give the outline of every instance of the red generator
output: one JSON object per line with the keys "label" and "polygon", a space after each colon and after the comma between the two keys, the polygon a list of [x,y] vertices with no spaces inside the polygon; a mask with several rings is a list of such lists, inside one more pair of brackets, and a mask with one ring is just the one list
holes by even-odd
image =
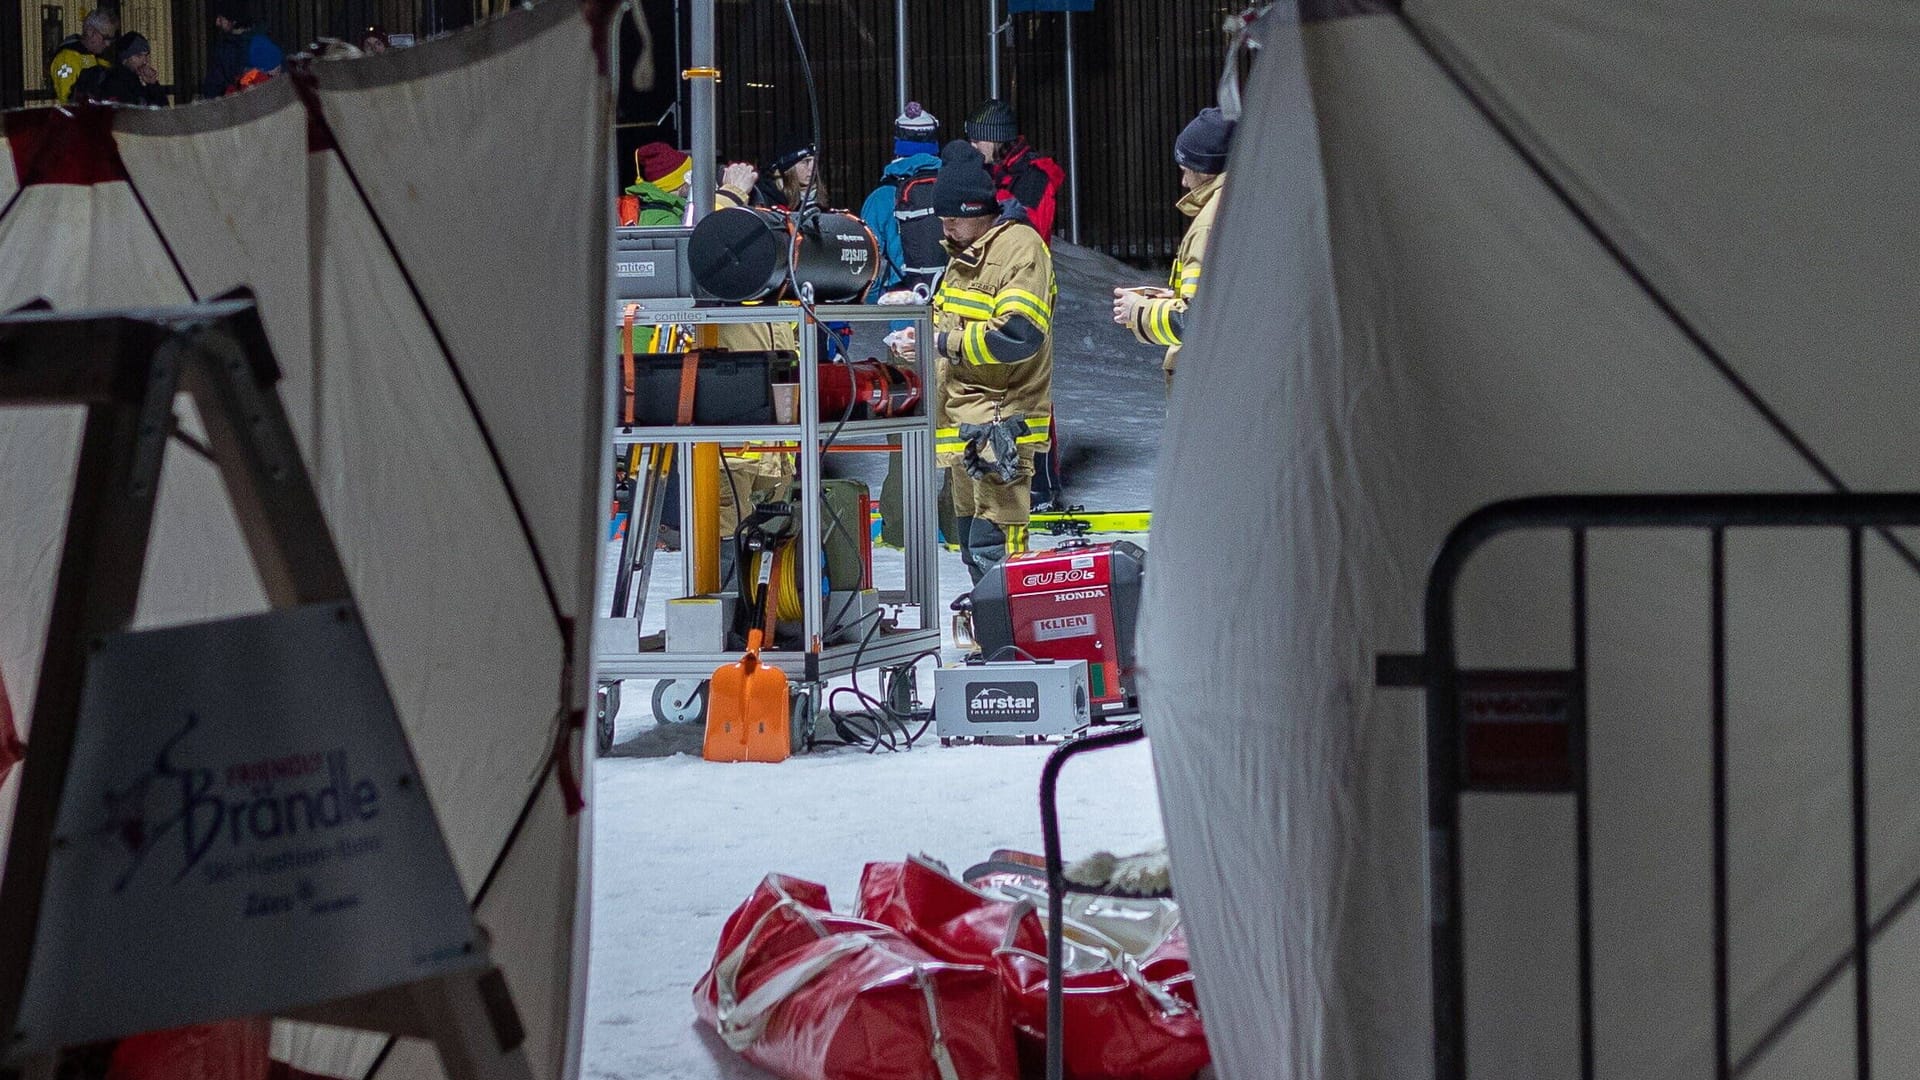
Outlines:
{"label": "red generator", "polygon": [[1145,550],[1127,541],[1095,544],[1077,540],[1054,549],[1015,554],[988,571],[972,592],[972,631],[987,660],[1020,659],[1014,648],[1034,659],[1087,660],[1090,692],[1097,716],[1135,710],[1138,703],[1131,676],[1134,663],[1134,643],[1145,565]]}

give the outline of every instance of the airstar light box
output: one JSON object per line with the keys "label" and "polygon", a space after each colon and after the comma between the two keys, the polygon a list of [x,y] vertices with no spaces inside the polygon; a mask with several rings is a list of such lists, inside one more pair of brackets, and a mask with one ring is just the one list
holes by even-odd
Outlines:
{"label": "airstar light box", "polygon": [[936,669],[934,713],[938,734],[943,744],[959,741],[1004,740],[1032,741],[1037,738],[1070,735],[1088,726],[1091,720],[1087,661],[1077,660],[974,662]]}

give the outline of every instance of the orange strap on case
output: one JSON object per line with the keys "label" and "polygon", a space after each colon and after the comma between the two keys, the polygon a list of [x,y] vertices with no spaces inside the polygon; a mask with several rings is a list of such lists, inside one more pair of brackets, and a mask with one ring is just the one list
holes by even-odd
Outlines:
{"label": "orange strap on case", "polygon": [[623,358],[622,377],[623,391],[621,419],[624,426],[634,426],[636,422],[635,413],[636,376],[634,346],[634,327],[638,304],[627,304],[623,319]]}
{"label": "orange strap on case", "polygon": [[692,424],[700,351],[694,348],[683,355],[677,415],[677,423],[683,426]]}

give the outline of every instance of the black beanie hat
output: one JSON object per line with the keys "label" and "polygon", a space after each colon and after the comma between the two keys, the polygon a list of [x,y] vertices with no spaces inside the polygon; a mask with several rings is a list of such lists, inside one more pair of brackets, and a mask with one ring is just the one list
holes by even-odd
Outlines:
{"label": "black beanie hat", "polygon": [[1201,111],[1181,132],[1176,140],[1174,158],[1180,166],[1202,173],[1217,174],[1224,172],[1227,166],[1230,145],[1235,126],[1234,122],[1226,119],[1217,107],[1209,106]]}
{"label": "black beanie hat", "polygon": [[941,151],[942,162],[934,183],[932,196],[936,215],[945,218],[965,218],[997,215],[1000,210],[996,196],[996,186],[979,152],[962,140],[954,140]]}
{"label": "black beanie hat", "polygon": [[973,161],[984,168],[986,164],[985,159],[978,149],[965,139],[953,139],[940,149],[939,156],[943,163],[962,161]]}
{"label": "black beanie hat", "polygon": [[1005,101],[995,98],[983,102],[965,122],[965,132],[968,139],[1001,143],[1013,141],[1019,134],[1018,123],[1013,109]]}
{"label": "black beanie hat", "polygon": [[783,172],[793,167],[806,158],[816,156],[817,150],[809,136],[802,134],[791,134],[783,136],[775,142],[773,156],[770,163],[774,171]]}

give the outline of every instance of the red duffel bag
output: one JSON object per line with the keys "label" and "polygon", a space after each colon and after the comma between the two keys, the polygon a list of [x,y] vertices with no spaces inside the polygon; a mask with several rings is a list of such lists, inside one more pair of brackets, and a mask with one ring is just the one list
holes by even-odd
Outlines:
{"label": "red duffel bag", "polygon": [[[1063,1013],[1065,1074],[1071,1080],[1189,1080],[1211,1059],[1200,1015],[1194,1004],[1184,935],[1177,927],[1146,956],[1138,958],[1085,944],[1081,929],[1070,929],[1064,980]],[[1044,1052],[1047,1000],[1047,966],[1044,950],[1032,951],[1009,944],[998,957],[1013,1019],[1027,1050],[1036,1056]]]}
{"label": "red duffel bag", "polygon": [[728,920],[712,965],[694,989],[696,1011],[732,1049],[757,1065],[789,1080],[1017,1080],[1019,1070],[1000,977],[994,967],[942,962],[888,926],[831,912],[823,886],[772,874]]}
{"label": "red duffel bag", "polygon": [[1031,912],[1031,906],[985,892],[953,877],[941,866],[923,857],[911,857],[903,862],[873,862],[863,868],[857,912],[860,917],[892,927],[932,955],[951,962],[996,966],[996,953],[1008,942],[1044,954],[1046,943],[1044,924]]}
{"label": "red duffel bag", "polygon": [[[1068,1080],[1190,1080],[1211,1058],[1194,998],[1187,949],[1176,906],[1170,901],[1074,896],[1068,897],[1063,1008],[1064,1056]],[[969,885],[928,860],[914,858],[902,863],[870,863],[863,873],[859,914],[896,929],[930,953],[949,960],[997,964],[1012,1017],[1029,1064],[1044,1060],[1047,974],[1045,926],[1034,908],[1046,903],[1044,877],[996,874]]]}

